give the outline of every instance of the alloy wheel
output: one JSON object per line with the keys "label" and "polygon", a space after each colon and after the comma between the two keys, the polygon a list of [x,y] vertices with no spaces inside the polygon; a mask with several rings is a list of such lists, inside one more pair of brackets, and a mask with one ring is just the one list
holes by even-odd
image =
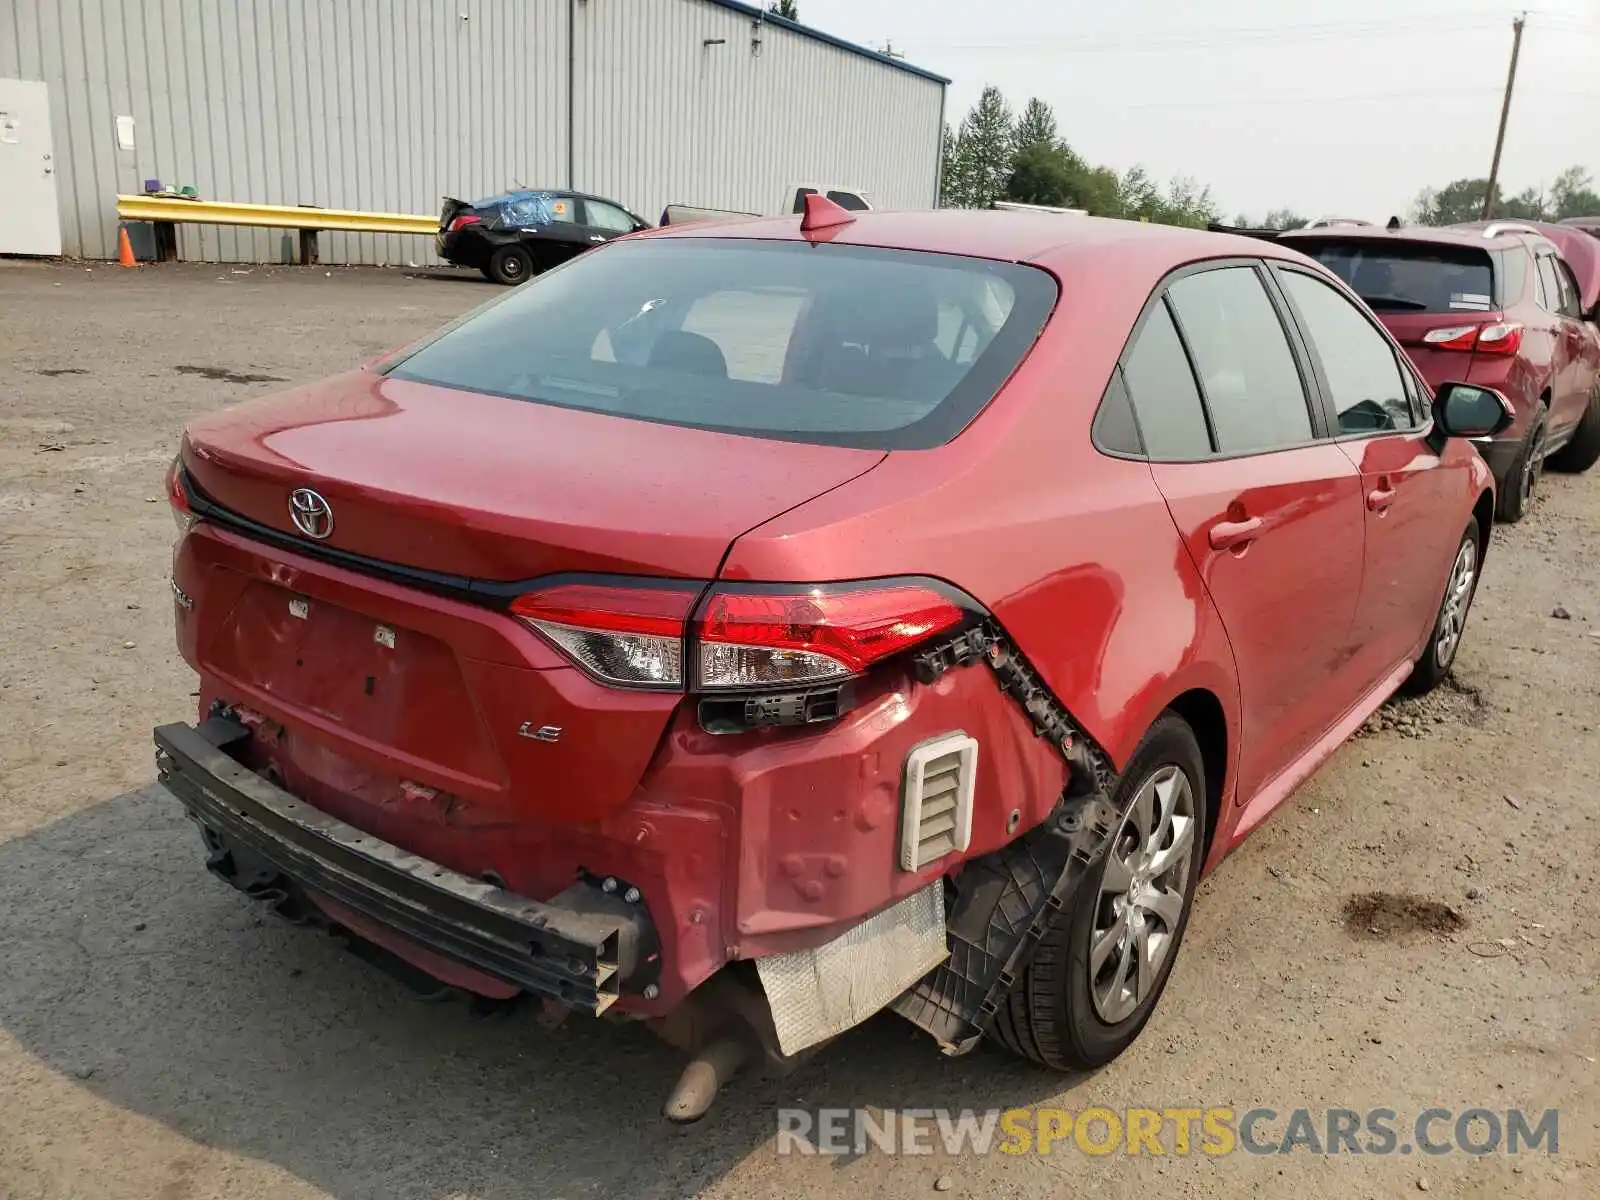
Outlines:
{"label": "alloy wheel", "polygon": [[1154,771],[1139,789],[1109,849],[1100,883],[1088,958],[1089,990],[1098,1017],[1107,1024],[1117,1024],[1132,1015],[1155,988],[1166,960],[1176,946],[1186,903],[1196,824],[1194,792],[1184,771],[1168,764]]}
{"label": "alloy wheel", "polygon": [[1473,590],[1477,561],[1477,548],[1473,539],[1469,538],[1462,543],[1452,569],[1436,631],[1435,658],[1441,667],[1449,666],[1459,645]]}

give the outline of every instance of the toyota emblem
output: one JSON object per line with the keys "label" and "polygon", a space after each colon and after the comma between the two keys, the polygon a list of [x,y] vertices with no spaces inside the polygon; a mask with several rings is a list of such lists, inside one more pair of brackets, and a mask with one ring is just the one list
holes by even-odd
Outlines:
{"label": "toyota emblem", "polygon": [[307,488],[298,488],[289,495],[289,508],[292,522],[297,529],[307,537],[317,540],[325,540],[331,535],[334,525],[332,509],[326,499],[315,491]]}

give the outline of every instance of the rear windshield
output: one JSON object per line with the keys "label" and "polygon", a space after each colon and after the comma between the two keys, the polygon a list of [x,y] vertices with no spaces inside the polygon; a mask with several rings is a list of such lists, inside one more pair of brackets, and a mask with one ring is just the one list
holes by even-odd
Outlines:
{"label": "rear windshield", "polygon": [[1344,280],[1376,312],[1487,312],[1496,306],[1491,258],[1487,252],[1471,248],[1360,239],[1340,240],[1294,238],[1288,243],[1317,259]]}
{"label": "rear windshield", "polygon": [[797,242],[679,238],[628,240],[591,252],[473,312],[388,369],[391,377],[640,419],[790,440],[882,449],[926,448],[950,440],[988,402],[1034,341],[1057,297],[1053,277],[1034,267],[947,255]]}

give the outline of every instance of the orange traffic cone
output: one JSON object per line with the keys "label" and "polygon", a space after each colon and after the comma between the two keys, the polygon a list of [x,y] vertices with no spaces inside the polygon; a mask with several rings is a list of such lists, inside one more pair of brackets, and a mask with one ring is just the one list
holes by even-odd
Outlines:
{"label": "orange traffic cone", "polygon": [[119,226],[119,246],[118,261],[120,266],[124,267],[137,268],[138,264],[135,258],[126,226]]}

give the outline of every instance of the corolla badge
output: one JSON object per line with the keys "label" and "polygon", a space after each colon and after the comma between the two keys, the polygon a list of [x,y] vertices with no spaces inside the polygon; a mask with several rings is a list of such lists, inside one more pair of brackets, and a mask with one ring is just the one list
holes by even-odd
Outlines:
{"label": "corolla badge", "polygon": [[331,535],[334,525],[333,513],[330,504],[316,491],[306,488],[298,488],[289,495],[289,508],[292,522],[297,529],[306,536],[315,540],[324,540]]}

